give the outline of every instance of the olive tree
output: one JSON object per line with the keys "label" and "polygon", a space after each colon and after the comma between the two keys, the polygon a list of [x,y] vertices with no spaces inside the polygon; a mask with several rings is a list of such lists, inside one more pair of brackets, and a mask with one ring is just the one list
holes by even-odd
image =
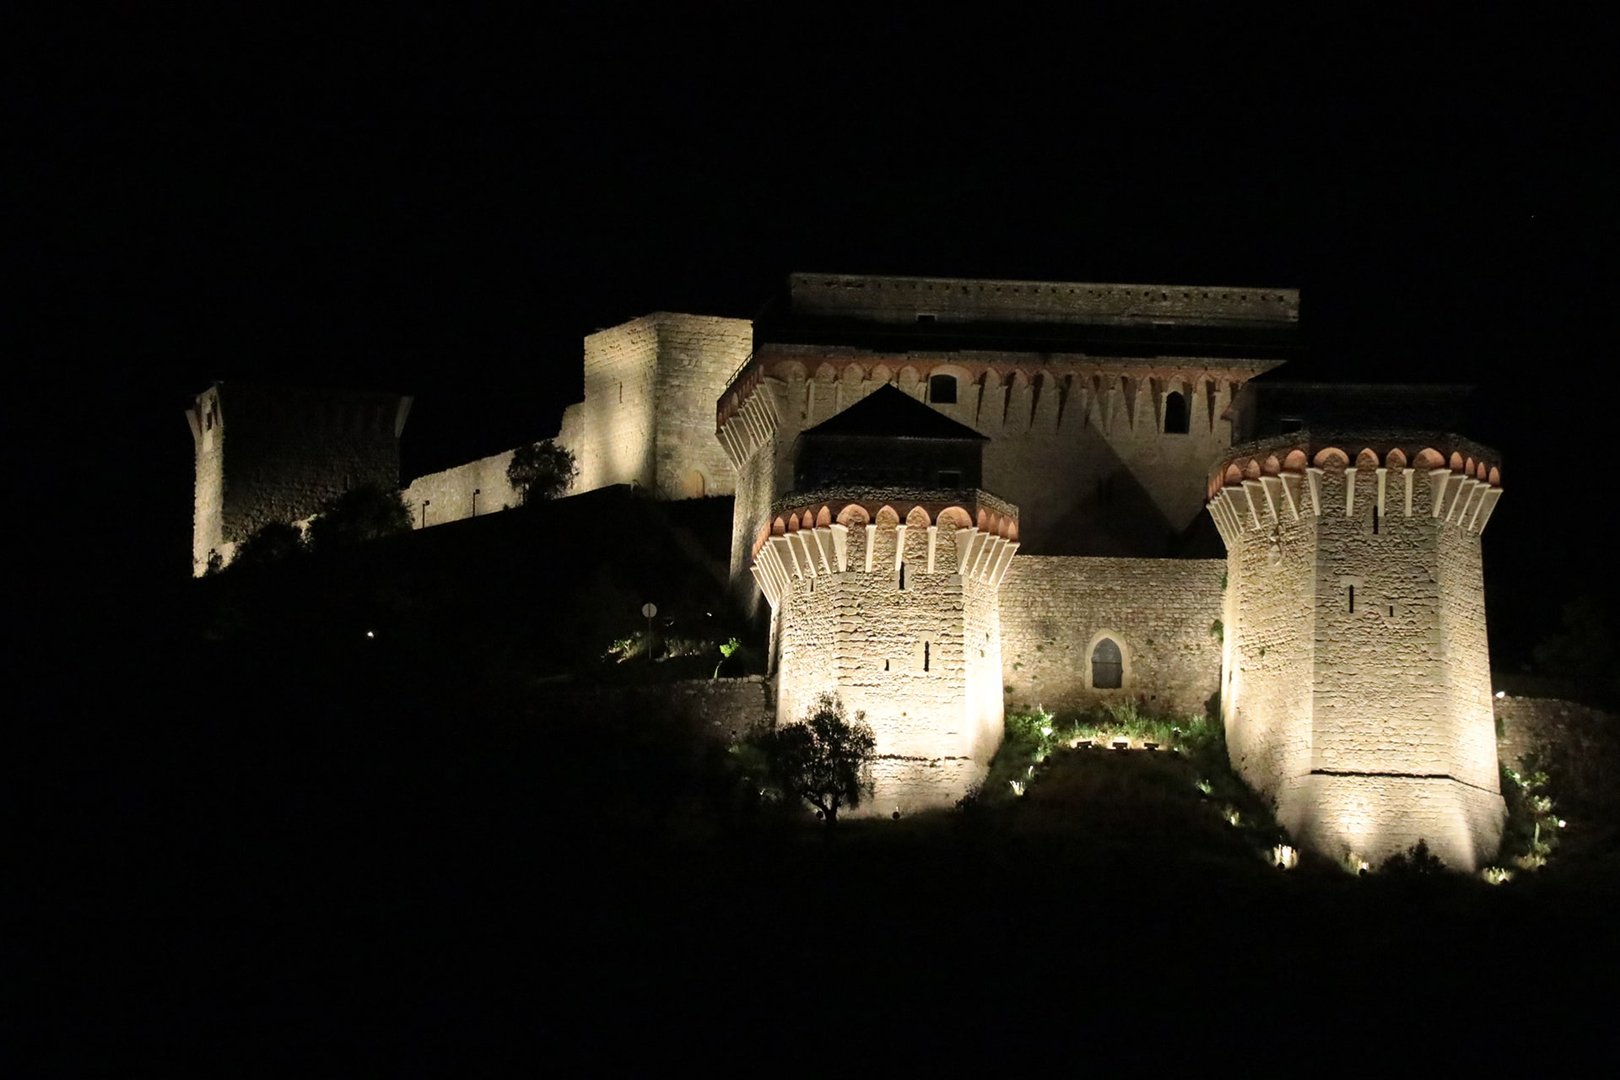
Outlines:
{"label": "olive tree", "polygon": [[518,493],[523,503],[554,499],[565,493],[577,475],[577,466],[573,452],[549,439],[521,446],[515,450],[507,470],[507,480]]}
{"label": "olive tree", "polygon": [[835,826],[840,809],[857,807],[873,791],[869,773],[876,746],[875,734],[859,711],[851,721],[836,695],[824,692],[814,701],[801,721],[757,730],[747,738],[763,759],[769,780],[786,798],[801,799],[819,811],[828,828]]}

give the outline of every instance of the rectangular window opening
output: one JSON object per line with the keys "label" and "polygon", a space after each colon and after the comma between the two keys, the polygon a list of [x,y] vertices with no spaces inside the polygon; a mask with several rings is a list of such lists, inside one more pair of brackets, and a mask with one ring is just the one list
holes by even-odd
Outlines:
{"label": "rectangular window opening", "polygon": [[1348,611],[1353,614],[1355,611],[1355,586],[1351,585],[1347,587],[1348,591]]}

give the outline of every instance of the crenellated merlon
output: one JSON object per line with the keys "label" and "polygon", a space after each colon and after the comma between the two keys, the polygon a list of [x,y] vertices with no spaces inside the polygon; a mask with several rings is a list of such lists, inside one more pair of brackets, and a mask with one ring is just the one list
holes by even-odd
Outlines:
{"label": "crenellated merlon", "polygon": [[[1455,435],[1432,435],[1315,439],[1306,431],[1236,448],[1218,463],[1209,476],[1208,509],[1229,549],[1242,533],[1269,529],[1281,523],[1336,514],[1351,518],[1371,507],[1373,519],[1426,517],[1477,534],[1482,533],[1501,496],[1500,458],[1494,451]],[[1353,459],[1347,447],[1359,447]]]}
{"label": "crenellated merlon", "polygon": [[812,493],[791,495],[775,504],[770,523],[755,544],[751,572],[774,609],[798,583],[842,573],[893,573],[901,583],[906,573],[959,575],[998,588],[1019,546],[1016,509],[982,491],[875,490],[823,500]]}

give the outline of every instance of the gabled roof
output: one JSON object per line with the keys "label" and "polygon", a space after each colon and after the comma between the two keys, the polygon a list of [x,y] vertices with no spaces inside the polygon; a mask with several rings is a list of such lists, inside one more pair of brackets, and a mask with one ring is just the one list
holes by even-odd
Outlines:
{"label": "gabled roof", "polygon": [[861,400],[804,433],[810,435],[885,437],[988,441],[986,437],[970,427],[947,417],[890,384],[885,384]]}

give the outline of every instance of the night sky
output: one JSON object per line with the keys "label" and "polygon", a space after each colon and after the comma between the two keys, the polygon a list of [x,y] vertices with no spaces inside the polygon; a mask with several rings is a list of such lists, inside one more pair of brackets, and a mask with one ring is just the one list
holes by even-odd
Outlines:
{"label": "night sky", "polygon": [[[181,408],[214,378],[334,383],[417,395],[405,440],[406,470],[425,471],[553,432],[561,407],[579,393],[581,335],[655,309],[751,316],[794,270],[1300,287],[1308,352],[1289,369],[1293,378],[1477,383],[1483,391],[1476,438],[1502,449],[1507,495],[1485,538],[1496,634],[1526,637],[1585,587],[1603,544],[1595,501],[1572,513],[1572,465],[1597,460],[1608,424],[1610,265],[1620,231],[1611,165],[1615,127],[1607,38],[1593,28],[1536,23],[1423,24],[1358,15],[1313,25],[1191,25],[1157,10],[1143,26],[997,22],[915,7],[880,18],[803,7],[766,24],[717,8],[654,17],[626,8],[557,6],[521,25],[410,4],[292,21],[268,9],[88,21],[33,40],[10,127],[23,160],[10,191],[24,237],[21,362],[30,409],[73,472],[101,490],[93,514],[58,550],[138,582],[180,578],[187,570],[192,448]],[[105,538],[124,531],[120,559],[107,561]]]}

